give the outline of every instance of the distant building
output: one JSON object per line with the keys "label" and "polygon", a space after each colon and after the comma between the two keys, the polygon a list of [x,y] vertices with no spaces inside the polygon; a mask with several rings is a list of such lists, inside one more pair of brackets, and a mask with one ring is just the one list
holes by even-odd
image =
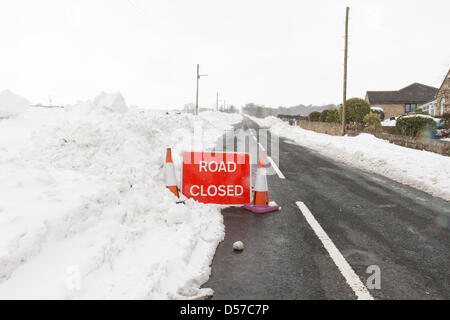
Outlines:
{"label": "distant building", "polygon": [[431,101],[434,100],[439,89],[418,83],[414,83],[397,91],[367,91],[365,99],[370,105],[372,107],[379,107],[383,109],[386,119],[396,116],[411,112],[415,112],[418,107]]}
{"label": "distant building", "polygon": [[449,69],[436,95],[436,101],[435,114],[429,114],[432,115],[437,116],[441,116],[445,114],[450,114],[450,69]]}

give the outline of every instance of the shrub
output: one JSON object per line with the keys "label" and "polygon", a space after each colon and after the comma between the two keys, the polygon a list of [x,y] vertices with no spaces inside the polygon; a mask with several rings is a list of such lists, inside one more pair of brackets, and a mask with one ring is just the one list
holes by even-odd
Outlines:
{"label": "shrub", "polygon": [[340,114],[338,110],[336,109],[332,109],[334,110],[328,110],[326,119],[325,121],[327,122],[340,123]]}
{"label": "shrub", "polygon": [[312,121],[319,121],[320,119],[321,113],[317,111],[316,111],[309,113],[309,120]]}
{"label": "shrub", "polygon": [[424,112],[422,108],[417,108],[415,112],[415,114],[420,114],[429,115],[429,113],[425,111]]}
{"label": "shrub", "polygon": [[364,131],[373,132],[382,132],[382,129],[381,122],[379,114],[374,112],[370,112],[369,114],[365,115],[363,121],[366,127],[365,127]]}
{"label": "shrub", "polygon": [[446,113],[448,114],[445,114],[441,116],[440,115],[441,121],[443,128],[450,129],[450,114]]}
{"label": "shrub", "polygon": [[327,115],[330,110],[323,110],[320,115],[320,121],[322,122],[326,122]]}
{"label": "shrub", "polygon": [[436,134],[436,125],[435,121],[431,118],[418,116],[410,116],[408,117],[398,117],[396,124],[396,129],[397,133],[406,136],[421,137],[425,136],[426,137],[434,137]]}
{"label": "shrub", "polygon": [[[356,122],[357,123],[363,123],[364,116],[370,113],[370,106],[365,100],[358,98],[351,98],[346,101],[346,123]],[[342,114],[342,106],[341,104],[340,110],[340,114]]]}
{"label": "shrub", "polygon": [[376,109],[375,110],[371,110],[374,114],[378,114],[381,122],[382,121],[385,119],[385,115],[384,111]]}

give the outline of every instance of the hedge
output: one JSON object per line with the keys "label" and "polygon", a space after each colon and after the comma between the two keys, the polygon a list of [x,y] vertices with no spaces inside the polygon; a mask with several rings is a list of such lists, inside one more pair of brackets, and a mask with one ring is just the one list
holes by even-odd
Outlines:
{"label": "hedge", "polygon": [[375,109],[376,110],[371,110],[374,114],[378,114],[381,121],[383,121],[385,119],[385,115],[384,111]]}
{"label": "hedge", "polygon": [[313,111],[315,112],[311,112],[308,117],[309,117],[310,122],[311,121],[320,121],[320,119],[321,113],[317,111]]}
{"label": "hedge", "polygon": [[364,130],[370,132],[382,132],[381,120],[380,119],[379,113],[371,112],[364,117],[363,121],[366,126]]}
{"label": "hedge", "polygon": [[421,137],[428,137],[433,138],[436,134],[436,124],[434,120],[430,118],[426,117],[416,116],[410,116],[408,117],[399,117],[396,122],[396,130],[398,134],[406,136]]}
{"label": "hedge", "polygon": [[320,115],[320,121],[322,122],[326,122],[327,115],[330,110],[326,109],[328,110],[323,110]]}
{"label": "hedge", "polygon": [[331,109],[333,110],[328,110],[326,120],[325,120],[326,122],[339,123],[341,122],[341,119],[339,111],[336,109]]}
{"label": "hedge", "polygon": [[[370,106],[365,100],[358,98],[351,98],[346,101],[346,123],[353,123],[351,122],[359,123],[363,123],[363,120],[365,115],[370,113]],[[340,114],[342,114],[342,104],[340,107]]]}

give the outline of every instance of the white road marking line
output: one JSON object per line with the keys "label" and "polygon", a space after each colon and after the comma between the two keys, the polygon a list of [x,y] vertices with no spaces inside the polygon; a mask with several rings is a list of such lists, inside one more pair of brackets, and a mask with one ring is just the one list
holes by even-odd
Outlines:
{"label": "white road marking line", "polygon": [[272,168],[273,167],[280,179],[285,179],[285,177],[273,160],[270,156],[267,156],[268,159],[271,164]]}
{"label": "white road marking line", "polygon": [[259,141],[258,144],[263,151],[267,151],[265,149]]}
{"label": "white road marking line", "polygon": [[[285,177],[281,171],[270,156],[267,155],[267,157],[272,166],[280,179],[285,179]],[[262,144],[259,141],[258,143],[259,147],[265,152],[266,151]],[[254,140],[257,142],[257,138],[255,137],[251,131],[249,131]]]}
{"label": "white road marking line", "polygon": [[354,292],[358,298],[358,300],[374,300],[374,299],[364,284],[363,284],[358,276],[351,267],[326,233],[303,202],[297,201],[296,203],[300,210],[315,233],[325,248],[328,252],[333,261],[336,265],[348,284]]}

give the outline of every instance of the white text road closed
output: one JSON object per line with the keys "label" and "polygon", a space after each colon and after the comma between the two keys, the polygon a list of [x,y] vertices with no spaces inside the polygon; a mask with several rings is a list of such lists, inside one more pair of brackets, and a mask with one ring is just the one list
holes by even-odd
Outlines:
{"label": "white text road closed", "polygon": [[184,195],[204,203],[229,204],[242,204],[250,202],[250,159],[249,154],[244,153],[190,152],[183,153],[183,164],[182,191]]}
{"label": "white text road closed", "polygon": [[192,185],[190,191],[191,195],[196,196],[211,197],[218,196],[223,197],[238,196],[238,197],[242,195],[244,191],[243,185],[218,185],[220,186],[212,185],[207,186],[199,185]]}

